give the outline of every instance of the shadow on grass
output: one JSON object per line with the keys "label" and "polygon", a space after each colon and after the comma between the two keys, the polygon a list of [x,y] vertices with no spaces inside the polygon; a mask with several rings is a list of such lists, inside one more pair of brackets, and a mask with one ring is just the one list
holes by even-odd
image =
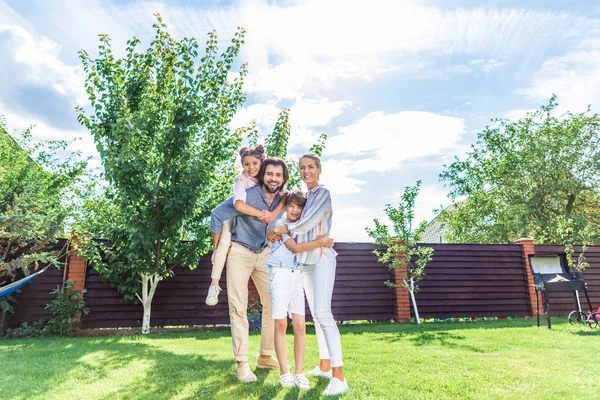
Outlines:
{"label": "shadow on grass", "polygon": [[105,399],[171,398],[176,396],[180,399],[235,398],[255,397],[268,399],[275,397],[281,388],[277,385],[264,383],[270,373],[278,373],[267,370],[256,370],[258,382],[250,384],[239,383],[235,374],[235,365],[231,359],[220,359],[198,354],[177,354],[148,344],[114,338],[65,340],[53,338],[40,338],[24,352],[22,342],[10,347],[10,342],[4,342],[0,352],[5,361],[12,357],[11,361],[5,363],[6,369],[0,382],[4,381],[1,398],[18,398],[47,397],[88,393],[90,398]]}
{"label": "shadow on grass", "polygon": [[600,330],[598,329],[594,329],[596,330],[584,330],[573,332],[575,334],[581,336],[600,336]]}

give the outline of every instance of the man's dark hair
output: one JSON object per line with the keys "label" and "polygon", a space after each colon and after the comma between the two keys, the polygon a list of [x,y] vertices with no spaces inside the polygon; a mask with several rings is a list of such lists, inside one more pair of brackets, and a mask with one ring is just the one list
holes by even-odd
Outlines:
{"label": "man's dark hair", "polygon": [[286,197],[284,202],[284,206],[288,206],[292,204],[293,204],[302,208],[304,208],[305,205],[307,200],[305,194],[300,190],[295,190],[289,193],[288,193]]}
{"label": "man's dark hair", "polygon": [[289,171],[286,163],[283,159],[275,157],[268,157],[262,162],[258,173],[256,177],[260,186],[264,185],[264,177],[266,170],[267,166],[272,165],[277,166],[281,166],[283,170],[283,176],[282,189],[284,189],[289,179]]}

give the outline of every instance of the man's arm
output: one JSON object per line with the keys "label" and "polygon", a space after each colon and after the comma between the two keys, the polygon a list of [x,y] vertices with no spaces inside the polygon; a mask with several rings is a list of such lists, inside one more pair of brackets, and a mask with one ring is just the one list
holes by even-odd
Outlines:
{"label": "man's arm", "polygon": [[334,239],[329,237],[330,236],[326,235],[322,237],[310,242],[298,244],[294,240],[290,238],[285,241],[285,245],[294,253],[300,253],[312,250],[316,248],[322,247],[326,247],[331,248],[334,244]]}

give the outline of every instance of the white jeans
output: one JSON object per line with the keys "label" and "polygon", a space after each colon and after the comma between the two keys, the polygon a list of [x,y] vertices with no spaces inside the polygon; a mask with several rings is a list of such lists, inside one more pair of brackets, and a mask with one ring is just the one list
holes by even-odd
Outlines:
{"label": "white jeans", "polygon": [[340,367],[343,365],[342,360],[342,352],[340,336],[338,328],[331,311],[331,303],[336,271],[336,258],[332,253],[326,250],[320,261],[315,265],[305,267],[304,274],[304,288],[311,313],[314,321],[320,356],[320,359],[331,359],[331,367]]}

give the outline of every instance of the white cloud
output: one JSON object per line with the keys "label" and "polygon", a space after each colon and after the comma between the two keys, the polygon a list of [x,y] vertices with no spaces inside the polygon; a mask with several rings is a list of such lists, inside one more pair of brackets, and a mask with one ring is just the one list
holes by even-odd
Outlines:
{"label": "white cloud", "polygon": [[552,94],[558,94],[559,108],[556,110],[560,113],[566,111],[579,112],[584,111],[590,103],[596,112],[600,107],[600,39],[588,39],[583,41],[572,50],[562,56],[548,59],[537,72],[533,78],[531,85],[527,88],[517,91],[540,104],[546,103]]}
{"label": "white cloud", "polygon": [[352,174],[352,161],[346,160],[338,160],[330,159],[322,162],[323,172],[320,180],[324,185],[328,187],[332,194],[349,194],[361,192],[363,186],[366,182],[351,176]]}
{"label": "white cloud", "polygon": [[337,205],[335,197],[332,200],[334,209],[333,216],[333,225],[330,234],[337,242],[354,242],[358,241],[365,242],[370,242],[372,241],[365,232],[365,227],[372,225],[373,219],[371,210],[365,207],[346,207]]}
{"label": "white cloud", "polygon": [[340,133],[329,140],[326,153],[337,158],[356,158],[346,168],[347,172],[358,173],[370,171],[383,172],[398,168],[405,161],[411,159],[433,155],[457,143],[466,131],[465,123],[462,119],[426,112],[412,111],[406,111],[394,114],[386,114],[381,111],[370,113],[351,125],[339,128]]}
{"label": "white cloud", "polygon": [[[341,114],[345,108],[352,104],[348,101],[332,101],[326,98],[316,99],[297,98],[294,103],[290,108],[290,118],[291,134],[288,145],[291,148],[298,145],[308,147],[315,143],[319,136],[319,133],[316,128],[322,127],[331,123],[333,119]],[[272,130],[277,121],[277,118],[281,111],[281,108],[277,106],[275,100],[268,103],[257,103],[241,109],[235,115],[230,125],[233,129],[243,126],[247,126],[251,121],[255,120],[261,132],[261,136],[269,134]]]}
{"label": "white cloud", "polygon": [[[238,16],[248,31],[247,43],[253,54],[244,53],[249,59],[250,71],[248,91],[269,93],[283,99],[299,96],[314,96],[313,91],[331,88],[338,78],[355,78],[368,81],[384,75],[428,74],[424,70],[432,68],[431,59],[444,54],[462,55],[483,54],[493,57],[479,59],[471,66],[488,73],[504,64],[502,60],[531,50],[531,39],[536,38],[536,48],[553,45],[557,39],[588,31],[592,24],[589,20],[566,13],[512,9],[458,9],[447,11],[415,4],[415,2],[378,0],[369,2],[351,1],[313,1],[285,7],[272,5],[254,1],[231,12]],[[452,67],[459,73],[471,72],[469,66]],[[280,60],[276,65],[269,65],[269,55],[274,55]],[[556,26],[569,27],[557,32]]]}
{"label": "white cloud", "polygon": [[505,118],[512,121],[516,121],[523,118],[527,115],[527,113],[535,111],[535,109],[516,109],[508,111],[504,117]]}
{"label": "white cloud", "polygon": [[29,85],[34,84],[50,87],[73,104],[82,104],[87,100],[83,84],[84,79],[82,66],[71,66],[64,63],[59,59],[60,45],[45,37],[36,41],[31,34],[21,27],[9,25],[0,25],[0,58],[4,61],[0,67],[0,74],[11,79],[2,79],[1,87],[3,92],[10,92],[6,89],[25,84]]}

